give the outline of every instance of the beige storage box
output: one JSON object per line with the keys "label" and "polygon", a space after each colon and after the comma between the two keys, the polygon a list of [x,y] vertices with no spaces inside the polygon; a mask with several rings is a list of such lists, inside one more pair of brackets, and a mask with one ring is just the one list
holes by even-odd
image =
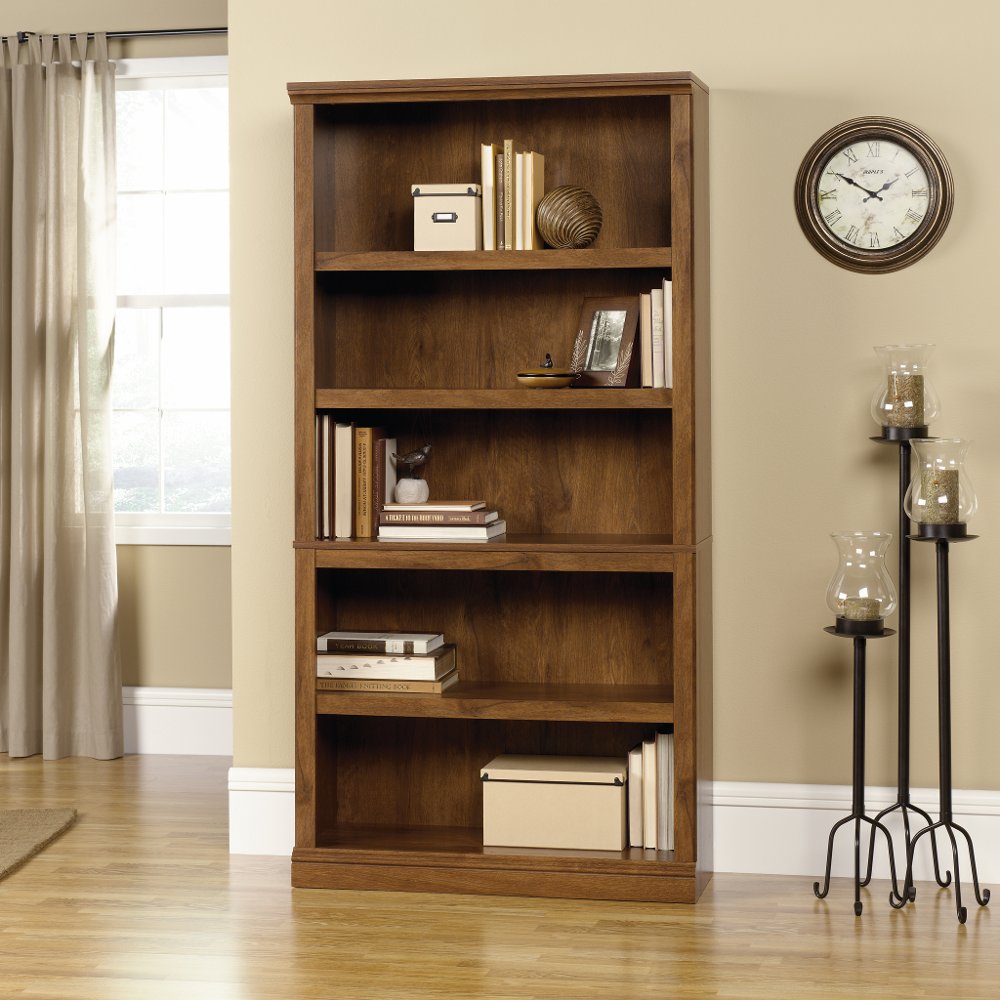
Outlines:
{"label": "beige storage box", "polygon": [[505,754],[495,758],[481,770],[484,802],[483,832],[485,846],[621,851],[627,846],[625,785],[627,764],[625,759],[597,757],[524,756]]}
{"label": "beige storage box", "polygon": [[482,207],[481,186],[473,184],[421,184],[411,186],[414,205],[414,250],[458,250],[473,251],[482,249]]}

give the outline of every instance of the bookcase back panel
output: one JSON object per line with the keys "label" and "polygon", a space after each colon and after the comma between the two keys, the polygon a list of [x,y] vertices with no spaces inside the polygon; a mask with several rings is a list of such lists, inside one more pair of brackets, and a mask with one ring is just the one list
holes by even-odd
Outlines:
{"label": "bookcase back panel", "polygon": [[319,106],[316,110],[315,160],[316,250],[412,250],[412,184],[451,183],[464,184],[481,182],[481,144],[513,139],[515,151],[535,150],[545,156],[545,189],[570,184],[589,190],[602,206],[604,220],[596,247],[669,246],[669,96],[644,96],[539,100],[428,102]]}
{"label": "bookcase back panel", "polygon": [[442,632],[457,648],[457,664],[462,681],[565,684],[672,685],[672,578],[669,574],[424,571],[324,570],[317,573],[317,630],[408,631]]}
{"label": "bookcase back panel", "polygon": [[[427,826],[482,827],[482,783],[479,770],[500,753],[607,756],[625,759],[629,750],[655,730],[647,724],[561,723],[338,717],[323,717],[318,721],[318,743],[330,748],[324,759],[336,773],[317,777],[329,778],[335,807],[326,811],[340,824],[368,824],[376,826]],[[322,847],[324,830],[319,831],[318,841]]]}
{"label": "bookcase back panel", "polygon": [[391,282],[380,272],[318,275],[317,314],[316,383],[319,388],[515,388],[517,372],[541,364],[548,352],[558,366],[569,364],[585,298],[632,296],[659,286],[667,270],[406,272],[393,275]]}
{"label": "bookcase back panel", "polygon": [[672,502],[671,477],[671,415],[669,410],[595,410],[393,411],[338,412],[337,419],[355,419],[359,425],[380,426],[397,439],[398,455],[431,443],[433,450],[424,472],[432,499],[478,499],[499,510],[511,534],[671,534]]}

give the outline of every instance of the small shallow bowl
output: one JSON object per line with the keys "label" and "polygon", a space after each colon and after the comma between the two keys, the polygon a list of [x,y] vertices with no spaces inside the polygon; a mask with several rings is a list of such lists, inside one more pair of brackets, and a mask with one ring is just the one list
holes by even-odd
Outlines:
{"label": "small shallow bowl", "polygon": [[534,388],[551,389],[567,387],[580,376],[570,370],[548,369],[544,368],[521,372],[516,375],[517,381],[524,386]]}

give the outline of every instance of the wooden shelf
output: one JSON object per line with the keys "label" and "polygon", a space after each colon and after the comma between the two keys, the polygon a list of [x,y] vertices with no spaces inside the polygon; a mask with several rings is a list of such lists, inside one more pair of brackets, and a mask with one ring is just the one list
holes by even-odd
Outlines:
{"label": "wooden shelf", "polygon": [[574,389],[550,390],[515,387],[506,389],[382,389],[364,388],[318,389],[315,395],[316,409],[442,409],[476,409],[493,410],[506,409],[543,410],[618,409],[670,409],[673,404],[673,389]]}
{"label": "wooden shelf", "polygon": [[484,542],[390,542],[365,539],[295,542],[295,548],[315,549],[316,568],[415,569],[498,570],[543,570],[575,572],[635,572],[670,573],[674,571],[675,553],[692,553],[692,547],[673,545],[670,535],[529,535],[507,534],[503,540]]}
{"label": "wooden shelf", "polygon": [[580,851],[483,847],[481,829],[473,827],[429,827],[338,825],[320,832],[317,847],[294,849],[292,856],[292,886],[311,888],[423,889],[427,891],[461,891],[491,894],[577,896],[583,893],[591,898],[691,903],[697,897],[695,863],[675,861],[675,853],[631,848],[620,851]]}
{"label": "wooden shelf", "polygon": [[318,251],[315,256],[315,270],[320,271],[457,271],[509,270],[513,271],[587,269],[668,268],[673,264],[671,247],[519,251]]}
{"label": "wooden shelf", "polygon": [[673,694],[668,686],[574,684],[528,684],[461,682],[441,695],[390,694],[374,692],[349,692],[324,690],[321,679],[317,684],[317,714],[371,716],[597,722],[643,722],[661,724],[673,722]]}

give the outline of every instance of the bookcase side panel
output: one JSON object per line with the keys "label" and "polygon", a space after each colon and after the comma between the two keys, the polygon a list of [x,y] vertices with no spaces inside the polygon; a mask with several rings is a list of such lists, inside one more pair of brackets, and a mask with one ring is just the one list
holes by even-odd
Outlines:
{"label": "bookcase side panel", "polygon": [[328,795],[328,789],[323,785],[318,788],[316,771],[315,658],[316,617],[315,612],[316,584],[315,557],[313,550],[299,549],[295,553],[295,698],[295,842],[297,847],[312,847],[316,846],[317,810],[317,795]]}

